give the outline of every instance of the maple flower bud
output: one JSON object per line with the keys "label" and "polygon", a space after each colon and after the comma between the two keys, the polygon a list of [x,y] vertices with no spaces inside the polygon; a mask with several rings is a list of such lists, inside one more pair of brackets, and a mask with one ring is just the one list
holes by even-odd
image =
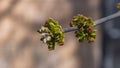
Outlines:
{"label": "maple flower bud", "polygon": [[[78,15],[73,17],[72,24],[70,26],[72,27],[77,26],[78,28],[79,29],[75,31],[76,36],[79,41],[79,42],[83,42],[84,40],[88,40],[88,43],[89,42],[93,42],[96,36],[95,32],[96,32],[93,28],[95,24],[93,22],[91,19],[79,14]],[[88,38],[89,38],[90,39],[88,39]]]}
{"label": "maple flower bud", "polygon": [[64,40],[64,33],[61,26],[58,24],[58,22],[50,18],[49,18],[41,28],[41,29],[38,30],[38,31],[41,35],[41,41],[42,41],[48,45],[48,49],[51,50],[53,50],[55,48],[55,44],[61,45],[65,44],[63,43],[65,42],[60,40]]}
{"label": "maple flower bud", "polygon": [[52,37],[48,36],[46,37],[47,41],[50,41],[52,39],[50,38]]}
{"label": "maple flower bud", "polygon": [[89,38],[88,41],[89,43],[94,42],[95,39],[93,38]]}
{"label": "maple flower bud", "polygon": [[46,43],[47,41],[47,39],[45,37],[43,40],[43,43]]}

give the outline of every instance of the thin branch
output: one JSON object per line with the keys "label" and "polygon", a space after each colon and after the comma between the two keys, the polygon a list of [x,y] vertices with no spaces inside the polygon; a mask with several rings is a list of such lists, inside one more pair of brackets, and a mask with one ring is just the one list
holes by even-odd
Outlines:
{"label": "thin branch", "polygon": [[[98,25],[108,21],[118,17],[120,17],[120,11],[118,12],[117,12],[113,14],[108,16],[94,21],[95,24]],[[63,32],[69,32],[74,31],[78,29],[77,27],[68,27],[70,28],[66,28],[62,29],[65,31]]]}

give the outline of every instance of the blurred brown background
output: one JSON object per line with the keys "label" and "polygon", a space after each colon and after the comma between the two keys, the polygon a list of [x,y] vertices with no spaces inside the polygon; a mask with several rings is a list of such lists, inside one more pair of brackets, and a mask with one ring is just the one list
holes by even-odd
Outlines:
{"label": "blurred brown background", "polygon": [[98,30],[97,33],[97,37],[95,43],[91,44],[85,43],[87,42],[82,43],[78,43],[75,37],[74,36],[74,32],[66,33],[65,36],[65,45],[61,47],[57,46],[55,50],[53,51],[48,51],[47,46],[47,45],[42,43],[39,39],[40,39],[40,35],[36,32],[44,22],[44,21],[50,17],[51,17],[59,21],[63,28],[68,27],[70,26],[68,25],[73,16],[79,13],[80,13],[87,16],[92,18],[95,20],[99,18],[101,13],[100,9],[101,1],[102,0],[0,0],[0,68],[97,68],[100,66],[101,54],[101,48],[100,44],[101,44],[100,38],[101,36],[99,26],[95,28],[99,29]]}

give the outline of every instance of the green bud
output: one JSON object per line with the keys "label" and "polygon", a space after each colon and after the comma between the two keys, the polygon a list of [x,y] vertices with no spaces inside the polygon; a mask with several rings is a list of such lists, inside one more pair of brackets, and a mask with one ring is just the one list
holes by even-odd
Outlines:
{"label": "green bud", "polygon": [[95,38],[96,36],[96,34],[95,33],[91,33],[91,36]]}
{"label": "green bud", "polygon": [[89,38],[88,41],[89,43],[94,42],[95,39],[93,38]]}
{"label": "green bud", "polygon": [[54,50],[55,45],[48,45],[48,47],[49,51]]}

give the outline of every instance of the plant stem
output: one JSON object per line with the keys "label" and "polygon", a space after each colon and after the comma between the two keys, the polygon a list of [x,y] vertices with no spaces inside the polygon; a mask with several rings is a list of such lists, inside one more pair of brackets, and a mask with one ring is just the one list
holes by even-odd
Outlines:
{"label": "plant stem", "polygon": [[[113,14],[108,16],[94,21],[95,24],[98,25],[108,21],[118,17],[120,17],[120,11],[118,12],[117,12]],[[78,29],[77,27],[67,27],[69,28],[64,28],[63,30],[65,33],[68,32],[74,31]]]}

